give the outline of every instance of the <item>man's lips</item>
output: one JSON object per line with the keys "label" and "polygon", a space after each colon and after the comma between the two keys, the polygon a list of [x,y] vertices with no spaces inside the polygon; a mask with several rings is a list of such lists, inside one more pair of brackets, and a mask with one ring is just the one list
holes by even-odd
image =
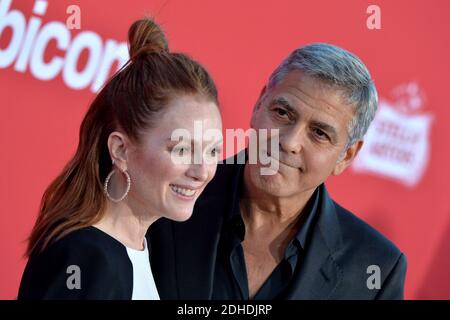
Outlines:
{"label": "man's lips", "polygon": [[286,159],[281,160],[277,158],[272,156],[268,151],[267,154],[270,158],[271,158],[275,160],[284,165],[294,169],[301,170],[302,170],[301,164],[300,166],[299,164],[289,161],[284,160]]}

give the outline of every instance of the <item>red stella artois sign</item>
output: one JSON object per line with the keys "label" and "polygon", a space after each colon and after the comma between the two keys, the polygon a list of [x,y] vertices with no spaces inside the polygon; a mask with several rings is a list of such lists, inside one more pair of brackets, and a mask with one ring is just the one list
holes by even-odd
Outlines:
{"label": "red stella artois sign", "polygon": [[423,112],[425,101],[424,95],[417,83],[408,83],[397,87],[392,93],[392,99],[380,99],[379,110],[365,137],[365,143],[353,166],[354,170],[358,172],[367,172],[395,180],[408,186],[414,186],[419,183],[427,167],[430,151],[430,136],[431,115]]}

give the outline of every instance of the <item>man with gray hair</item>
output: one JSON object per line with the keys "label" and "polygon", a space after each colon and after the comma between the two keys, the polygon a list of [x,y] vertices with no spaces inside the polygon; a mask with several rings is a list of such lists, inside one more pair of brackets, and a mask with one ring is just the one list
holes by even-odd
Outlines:
{"label": "man with gray hair", "polygon": [[[215,177],[197,201],[192,218],[183,224],[162,220],[154,224],[150,233],[152,267],[161,299],[402,299],[407,259],[399,249],[377,231],[332,200],[323,184],[330,175],[339,175],[350,165],[363,145],[363,138],[375,114],[377,106],[377,92],[368,70],[356,56],[336,46],[319,43],[299,48],[290,54],[271,75],[254,108],[250,124],[253,129],[278,129],[278,152],[266,149],[265,155],[278,162],[278,170],[270,175],[261,175],[262,162],[250,163],[220,164]],[[236,159],[243,155],[247,160],[249,150],[244,150]]]}

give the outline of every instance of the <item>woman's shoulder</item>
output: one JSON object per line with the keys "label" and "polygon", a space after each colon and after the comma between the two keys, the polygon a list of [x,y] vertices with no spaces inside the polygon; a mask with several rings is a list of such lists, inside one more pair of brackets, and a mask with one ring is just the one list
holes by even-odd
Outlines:
{"label": "woman's shoulder", "polygon": [[[44,299],[58,299],[73,298],[78,299],[89,298],[94,299],[127,298],[132,289],[132,265],[128,258],[126,249],[121,243],[105,233],[94,227],[85,227],[72,232],[54,242],[41,252],[30,256],[22,278],[21,287],[19,291],[19,298]],[[77,288],[77,278],[79,282],[79,288]],[[70,288],[71,282],[74,288]]]}
{"label": "woman's shoulder", "polygon": [[[89,271],[98,269],[103,270],[105,275],[109,271],[128,272],[131,266],[125,246],[117,240],[106,233],[92,226],[88,226],[71,232],[51,244],[41,253],[35,258],[41,263],[48,264],[57,269],[61,264],[68,265],[77,265],[83,267]],[[30,261],[34,258],[30,256]]]}
{"label": "woman's shoulder", "polygon": [[84,252],[88,251],[99,252],[116,255],[120,253],[126,254],[126,249],[124,245],[106,233],[97,228],[92,226],[87,226],[73,231],[52,243],[44,252],[53,253],[64,251]]}

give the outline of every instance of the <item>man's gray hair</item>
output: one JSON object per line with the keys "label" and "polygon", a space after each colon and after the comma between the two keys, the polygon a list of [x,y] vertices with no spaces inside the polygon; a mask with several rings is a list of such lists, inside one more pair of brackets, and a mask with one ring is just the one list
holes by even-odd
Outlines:
{"label": "man's gray hair", "polygon": [[363,138],[372,120],[374,119],[378,102],[378,96],[376,88],[368,70],[361,60],[353,54],[343,49],[333,45],[322,43],[315,43],[294,50],[277,68],[269,78],[268,89],[271,89],[288,73],[295,70],[299,70],[304,73],[320,80],[342,90],[345,103],[354,107],[354,116],[348,129],[348,140],[345,150],[355,142]]}

